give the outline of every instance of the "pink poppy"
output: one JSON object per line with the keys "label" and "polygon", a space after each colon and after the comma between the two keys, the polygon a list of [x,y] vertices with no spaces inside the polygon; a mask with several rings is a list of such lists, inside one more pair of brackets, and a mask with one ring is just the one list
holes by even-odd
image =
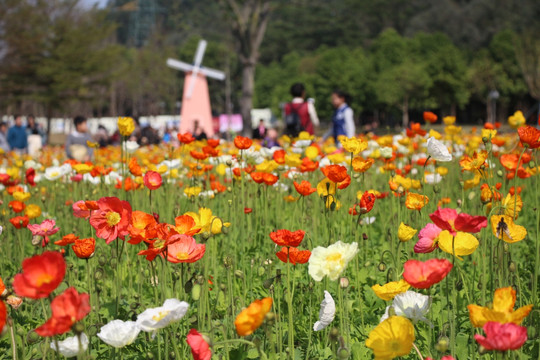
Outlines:
{"label": "pink poppy", "polygon": [[82,218],[87,219],[90,217],[90,211],[86,205],[84,200],[80,200],[72,204],[73,214],[74,216],[78,218]]}
{"label": "pink poppy", "polygon": [[192,354],[194,360],[210,360],[212,355],[209,345],[200,333],[196,329],[191,329],[187,336],[186,340],[191,349]]}
{"label": "pink poppy", "polygon": [[414,249],[414,253],[430,253],[438,247],[436,240],[442,230],[435,224],[429,223],[421,230],[418,235],[419,239],[417,243],[415,244]]}
{"label": "pink poppy", "polygon": [[49,236],[56,233],[60,230],[56,225],[55,220],[50,219],[46,219],[40,224],[30,224],[26,227],[31,231],[33,236],[42,236],[43,238],[42,243],[42,247],[45,247],[49,242]]}
{"label": "pink poppy", "polygon": [[497,322],[488,322],[484,325],[483,329],[486,334],[485,337],[479,334],[475,334],[474,337],[477,342],[487,350],[496,350],[500,351],[515,350],[519,349],[524,344],[527,339],[527,328],[511,323],[502,324]]}
{"label": "pink poppy", "polygon": [[201,259],[205,252],[205,244],[197,244],[194,238],[190,236],[179,234],[177,234],[170,237],[169,240],[170,243],[167,248],[167,261],[174,263],[178,263],[182,262],[191,263],[195,262]]}
{"label": "pink poppy", "polygon": [[118,238],[124,239],[125,236],[129,234],[128,228],[132,217],[132,209],[130,204],[126,201],[122,201],[115,197],[103,197],[97,201],[98,210],[93,211],[90,217],[90,224],[96,231],[96,235],[100,238],[105,239],[107,244],[108,244]]}
{"label": "pink poppy", "polygon": [[477,233],[483,228],[487,226],[487,218],[483,216],[474,216],[463,213],[458,214],[455,209],[447,208],[439,208],[434,213],[430,214],[430,218],[437,226],[443,230],[448,230],[452,235],[456,235],[456,231],[460,231],[470,233]]}

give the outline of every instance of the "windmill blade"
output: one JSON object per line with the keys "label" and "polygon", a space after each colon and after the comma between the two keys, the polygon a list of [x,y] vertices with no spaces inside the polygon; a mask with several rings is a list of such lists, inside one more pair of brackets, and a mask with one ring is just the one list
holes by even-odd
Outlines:
{"label": "windmill blade", "polygon": [[180,61],[170,58],[168,58],[167,61],[167,66],[168,66],[174,69],[179,70],[186,72],[189,72],[193,70],[193,66],[190,64]]}
{"label": "windmill blade", "polygon": [[194,59],[194,67],[200,67],[200,66],[202,62],[207,43],[205,40],[200,40],[198,44],[197,50]]}
{"label": "windmill blade", "polygon": [[200,73],[206,75],[204,76],[219,80],[224,80],[226,76],[224,72],[217,70],[209,68],[202,67],[200,70]]}

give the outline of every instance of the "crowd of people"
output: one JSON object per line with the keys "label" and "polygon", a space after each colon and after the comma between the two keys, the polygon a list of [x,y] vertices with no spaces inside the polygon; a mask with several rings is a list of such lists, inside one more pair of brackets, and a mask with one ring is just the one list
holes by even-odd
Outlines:
{"label": "crowd of people", "polygon": [[[9,129],[7,122],[0,122],[0,148],[5,152],[14,151],[20,154],[28,153],[32,155],[37,153],[47,142],[47,136],[44,130],[36,121],[33,115],[27,115],[26,120],[26,125],[23,125],[23,117],[15,114],[13,124]],[[315,134],[320,127],[320,123],[313,99],[306,99],[306,93],[305,86],[301,83],[294,83],[290,89],[292,100],[284,106],[284,126],[283,133],[291,137],[296,137],[300,132],[305,131],[310,134]],[[120,144],[121,140],[120,134],[117,129],[111,136],[105,127],[100,124],[95,134],[91,135],[88,128],[87,119],[81,116],[76,116],[73,121],[74,128],[67,136],[65,142],[66,157],[78,160],[86,160],[92,158],[93,150],[88,143],[96,143],[101,147]],[[332,124],[327,132],[323,135],[323,139],[344,135],[352,138],[356,133],[353,110],[349,105],[351,100],[350,95],[341,90],[336,90],[332,93],[331,102],[335,109],[332,118]],[[137,142],[141,146],[162,143],[160,142],[175,144],[178,128],[168,125],[161,136],[153,127],[148,124],[141,125],[135,117],[135,130],[129,140]],[[264,121],[260,120],[259,124],[253,131],[253,138],[262,140],[264,146],[270,147],[278,145],[278,128],[266,127]],[[207,135],[195,120],[192,135],[199,140],[206,139]]]}

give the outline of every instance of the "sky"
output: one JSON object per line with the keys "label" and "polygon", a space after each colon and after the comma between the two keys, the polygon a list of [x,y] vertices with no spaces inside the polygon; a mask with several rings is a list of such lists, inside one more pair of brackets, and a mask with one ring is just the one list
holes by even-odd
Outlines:
{"label": "sky", "polygon": [[98,4],[99,7],[104,7],[106,4],[108,0],[81,0],[80,3],[84,6],[89,8],[96,4]]}

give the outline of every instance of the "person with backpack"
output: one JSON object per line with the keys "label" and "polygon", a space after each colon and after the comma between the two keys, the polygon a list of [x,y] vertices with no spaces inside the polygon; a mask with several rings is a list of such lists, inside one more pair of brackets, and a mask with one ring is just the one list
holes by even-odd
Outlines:
{"label": "person with backpack", "polygon": [[296,83],[291,86],[290,92],[293,98],[291,102],[286,104],[284,109],[285,115],[285,126],[286,124],[285,134],[291,137],[297,137],[301,131],[305,131],[312,135],[313,135],[315,130],[319,125],[319,120],[314,106],[313,101],[305,101],[305,86],[301,83]]}

